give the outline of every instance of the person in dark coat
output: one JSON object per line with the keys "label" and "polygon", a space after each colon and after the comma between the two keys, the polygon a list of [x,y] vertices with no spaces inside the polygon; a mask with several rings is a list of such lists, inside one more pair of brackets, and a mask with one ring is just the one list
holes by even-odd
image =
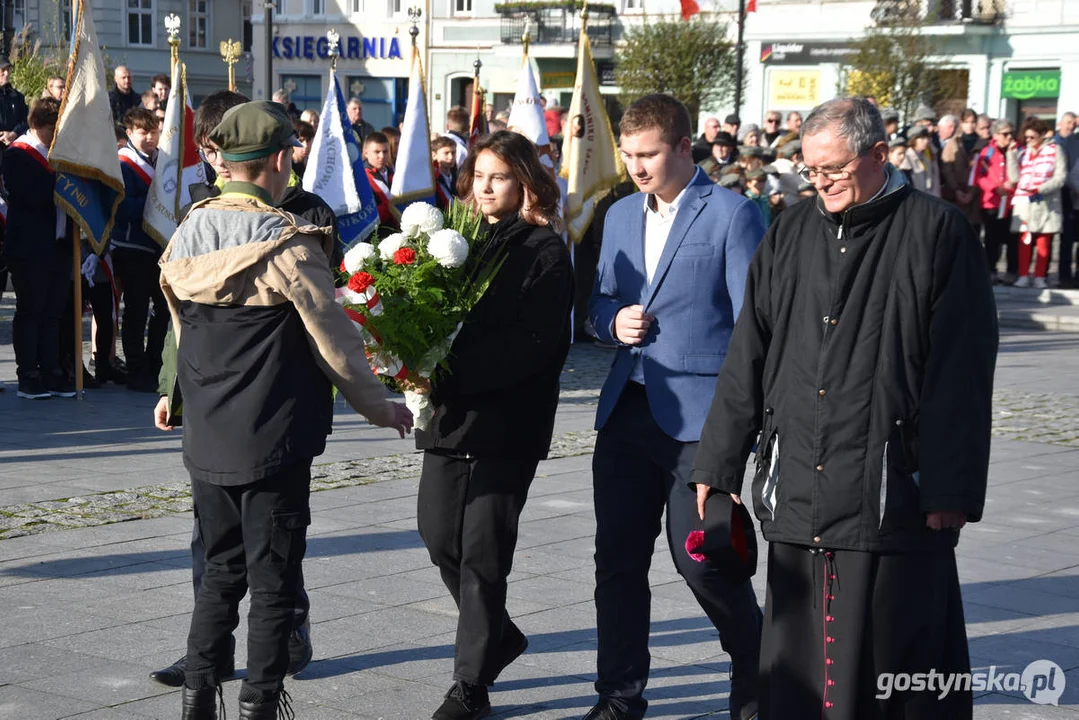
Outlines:
{"label": "person in dark coat", "polygon": [[433,715],[434,720],[462,720],[483,717],[491,710],[487,689],[503,669],[527,648],[527,638],[508,616],[505,604],[519,518],[538,464],[549,452],[559,394],[559,376],[569,348],[574,273],[567,247],[559,235],[559,191],[550,173],[541,166],[536,148],[522,135],[500,130],[478,143],[463,165],[458,188],[462,198],[480,209],[493,249],[487,259],[504,258],[504,263],[482,299],[472,309],[451,349],[448,369],[433,378],[431,395],[436,411],[428,431],[417,431],[417,447],[425,451],[418,496],[418,525],[421,536],[459,610],[453,682],[444,702]]}
{"label": "person in dark coat", "polygon": [[818,717],[824,720],[971,719],[971,690],[895,692],[882,698],[878,684],[882,673],[970,673],[970,665],[954,548],[964,524],[982,519],[990,451],[992,388],[998,338],[996,311],[984,254],[968,220],[952,205],[914,189],[886,161],[888,148],[881,113],[863,98],[840,98],[821,104],[803,124],[806,173],[819,192],[818,200],[796,204],[781,215],[757,251],[748,273],[744,307],[735,326],[691,475],[701,508],[711,492],[730,493],[739,503],[746,460],[757,439],[752,501],[769,545],[766,606],[761,655],[760,720]]}
{"label": "person in dark coat", "polygon": [[10,81],[12,65],[6,56],[0,56],[0,145],[7,147],[21,135],[28,130],[28,108],[24,95],[13,87]]}
{"label": "person in dark coat", "polygon": [[114,75],[114,82],[115,88],[109,92],[109,99],[114,123],[122,126],[123,118],[127,111],[140,106],[141,102],[141,95],[132,89],[132,79],[128,67],[120,65],[115,68]]}
{"label": "person in dark coat", "polygon": [[[229,91],[217,91],[204,99],[194,116],[194,134],[203,158],[222,185],[231,178],[230,170],[221,157],[219,148],[208,138],[227,110],[248,101],[244,95]],[[334,252],[330,259],[331,267],[335,272],[343,258],[337,237],[337,221],[332,209],[318,196],[303,190],[293,174],[278,207],[300,217],[316,227],[332,227]],[[303,670],[313,657],[309,615],[310,601],[305,590],[302,569],[298,581],[293,630],[289,636],[289,662],[287,673],[293,675]],[[162,418],[160,426],[165,428],[169,409],[169,395],[174,390],[176,343],[171,331],[165,343],[163,366],[158,390],[161,396],[154,416]],[[195,599],[197,601],[206,567],[206,550],[196,513],[191,539],[192,577]],[[168,687],[181,687],[184,681],[187,659],[185,654],[170,665],[150,673],[150,678]],[[215,184],[197,183],[189,188],[193,203],[219,196],[222,190]],[[234,675],[234,661],[231,657],[221,667],[219,674],[223,679]],[[180,210],[181,223],[191,209],[190,204]]]}
{"label": "person in dark coat", "polygon": [[66,215],[54,203],[55,175],[48,165],[47,156],[59,114],[59,101],[50,98],[37,100],[28,118],[29,130],[13,142],[4,152],[0,166],[9,205],[3,252],[16,294],[16,307],[12,327],[19,397],[30,399],[42,399],[54,396],[75,397],[75,388],[60,368],[59,323],[68,295],[68,287],[72,274],[71,254],[65,254],[67,239]]}

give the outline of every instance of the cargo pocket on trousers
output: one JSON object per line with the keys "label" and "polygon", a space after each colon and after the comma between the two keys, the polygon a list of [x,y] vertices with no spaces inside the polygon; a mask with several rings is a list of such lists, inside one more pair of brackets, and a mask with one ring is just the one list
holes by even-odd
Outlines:
{"label": "cargo pocket on trousers", "polygon": [[310,510],[298,512],[274,512],[270,515],[272,520],[271,541],[271,558],[273,563],[280,565],[288,565],[300,562],[304,555],[306,547],[306,529],[310,524]]}

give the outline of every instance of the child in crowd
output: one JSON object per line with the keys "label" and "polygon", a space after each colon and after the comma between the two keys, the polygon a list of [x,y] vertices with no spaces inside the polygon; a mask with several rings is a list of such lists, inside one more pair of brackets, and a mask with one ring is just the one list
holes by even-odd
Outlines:
{"label": "child in crowd", "polygon": [[393,173],[390,163],[390,148],[389,141],[386,135],[377,131],[369,134],[364,142],[363,155],[366,171],[374,194],[378,209],[380,224],[383,227],[399,228],[399,224],[393,213],[389,202]]}
{"label": "child in crowd", "polygon": [[121,326],[121,340],[128,371],[128,388],[142,392],[156,392],[163,345],[169,321],[166,303],[160,287],[158,261],[164,249],[143,229],[142,220],[146,201],[154,175],[160,124],[153,111],[143,108],[133,108],[124,115],[123,122],[129,142],[119,150],[120,165],[125,185],[125,196],[118,209],[111,239],[116,276],[123,288],[124,304]]}
{"label": "child in crowd", "polygon": [[458,168],[456,162],[456,142],[449,137],[437,137],[431,144],[436,183],[436,201],[439,208],[445,211],[457,195],[456,190]]}

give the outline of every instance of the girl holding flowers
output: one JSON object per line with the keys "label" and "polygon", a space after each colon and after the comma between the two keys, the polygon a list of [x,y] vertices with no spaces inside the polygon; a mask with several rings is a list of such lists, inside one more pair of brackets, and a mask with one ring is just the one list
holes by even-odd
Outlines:
{"label": "girl holding flowers", "polygon": [[483,229],[490,239],[484,258],[502,264],[480,301],[472,308],[452,345],[446,368],[432,377],[431,399],[435,415],[426,431],[417,432],[417,447],[425,451],[418,498],[418,530],[459,610],[452,686],[433,720],[461,720],[481,717],[491,711],[487,687],[527,646],[527,639],[505,612],[507,583],[517,539],[518,521],[539,461],[548,455],[559,394],[559,376],[569,348],[573,279],[569,252],[559,235],[558,186],[540,162],[535,146],[521,135],[501,130],[478,142],[462,169],[458,185],[460,197],[484,215]]}

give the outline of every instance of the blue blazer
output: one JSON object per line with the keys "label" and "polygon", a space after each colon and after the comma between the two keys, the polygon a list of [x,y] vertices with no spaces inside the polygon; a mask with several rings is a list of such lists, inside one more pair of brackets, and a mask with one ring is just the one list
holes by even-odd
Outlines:
{"label": "blue blazer", "polygon": [[681,442],[697,442],[712,401],[715,385],[742,302],[749,263],[766,230],[761,212],[750,200],[718,186],[699,169],[684,194],[650,286],[647,281],[644,258],[644,194],[635,194],[613,204],[606,217],[601,251],[589,315],[598,336],[608,342],[618,342],[613,336],[613,322],[618,310],[628,305],[641,305],[656,318],[641,346],[620,346],[600,395],[595,429],[603,429],[640,357],[650,409],[661,430]]}

